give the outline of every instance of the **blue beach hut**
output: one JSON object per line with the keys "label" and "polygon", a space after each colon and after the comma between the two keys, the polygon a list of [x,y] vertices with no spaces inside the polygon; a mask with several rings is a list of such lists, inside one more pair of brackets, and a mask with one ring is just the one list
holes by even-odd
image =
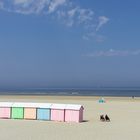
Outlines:
{"label": "blue beach hut", "polygon": [[40,103],[39,105],[38,103],[37,114],[37,119],[40,120],[51,120],[51,104],[47,103]]}

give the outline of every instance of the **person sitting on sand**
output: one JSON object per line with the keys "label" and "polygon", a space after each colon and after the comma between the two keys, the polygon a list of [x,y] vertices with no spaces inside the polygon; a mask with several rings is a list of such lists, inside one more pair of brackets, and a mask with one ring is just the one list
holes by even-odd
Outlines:
{"label": "person sitting on sand", "polygon": [[100,121],[105,121],[104,115],[100,115]]}
{"label": "person sitting on sand", "polygon": [[105,120],[108,122],[110,122],[110,119],[106,113],[105,118]]}

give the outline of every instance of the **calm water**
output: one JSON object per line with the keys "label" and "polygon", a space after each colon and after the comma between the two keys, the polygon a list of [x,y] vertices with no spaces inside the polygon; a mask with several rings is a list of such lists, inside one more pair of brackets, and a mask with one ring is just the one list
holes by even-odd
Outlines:
{"label": "calm water", "polygon": [[85,96],[133,96],[140,97],[140,88],[97,88],[99,89],[95,88],[97,89],[22,89],[6,90],[0,90],[0,95],[57,95],[61,96],[63,95],[68,96],[66,95],[71,96],[82,96],[80,95]]}

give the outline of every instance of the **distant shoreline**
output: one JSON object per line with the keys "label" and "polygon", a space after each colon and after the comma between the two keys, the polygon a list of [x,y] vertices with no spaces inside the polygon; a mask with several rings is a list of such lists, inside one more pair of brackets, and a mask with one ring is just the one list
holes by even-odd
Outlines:
{"label": "distant shoreline", "polygon": [[14,95],[19,96],[17,95],[22,96],[22,95],[25,96],[31,96],[29,95],[34,96],[75,96],[73,97],[78,96],[89,96],[93,97],[92,96],[108,97],[112,96],[110,97],[140,97],[140,89],[131,89],[127,88],[129,89],[86,89],[88,90],[80,89],[42,89],[26,90],[8,90],[0,91],[0,96],[3,95]]}
{"label": "distant shoreline", "polygon": [[66,97],[115,97],[113,98],[117,97],[121,97],[119,98],[123,97],[126,98],[124,97],[128,98],[126,97],[136,98],[140,98],[140,95],[135,95],[137,96],[131,95],[79,95],[81,94],[77,95],[68,95],[64,94],[66,95],[62,94],[39,94],[41,93],[35,94],[29,94],[31,93],[27,94],[29,93],[25,94],[19,94],[21,93],[17,94],[16,93],[14,94],[15,93],[10,94],[6,93],[2,93],[1,95],[0,93],[0,97],[3,96],[50,96],[55,97],[56,96],[61,97],[65,96]]}
{"label": "distant shoreline", "polygon": [[132,98],[133,97],[128,97],[120,96],[122,97],[118,96],[64,96],[60,95],[62,96],[52,95],[54,96],[46,95],[0,95],[0,99],[26,99],[24,100],[29,99],[34,99],[32,100],[43,99],[43,100],[46,99],[61,100],[97,100],[97,101],[102,97],[106,100],[131,100],[140,101],[140,97],[136,97]]}

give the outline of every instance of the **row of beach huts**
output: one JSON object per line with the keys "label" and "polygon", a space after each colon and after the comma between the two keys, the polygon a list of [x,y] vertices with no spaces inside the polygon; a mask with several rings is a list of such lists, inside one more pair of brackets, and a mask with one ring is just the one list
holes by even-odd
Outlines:
{"label": "row of beach huts", "polygon": [[82,122],[83,120],[83,111],[84,109],[82,105],[70,104],[64,104],[46,103],[36,103],[18,102],[0,102],[0,118],[3,119],[19,119],[36,120],[40,120],[53,121],[70,122]]}

